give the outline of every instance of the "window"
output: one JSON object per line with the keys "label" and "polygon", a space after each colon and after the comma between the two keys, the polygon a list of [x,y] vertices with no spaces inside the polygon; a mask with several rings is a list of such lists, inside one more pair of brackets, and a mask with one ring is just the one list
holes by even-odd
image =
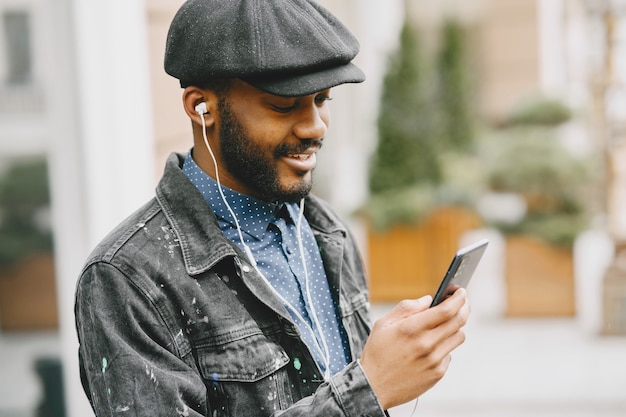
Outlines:
{"label": "window", "polygon": [[[0,8],[0,115],[12,113],[25,113],[42,111],[45,105],[44,92],[38,83],[34,63],[38,57],[34,55],[33,10],[28,9]],[[35,95],[39,100],[31,100]]]}
{"label": "window", "polygon": [[24,11],[6,11],[3,15],[3,23],[5,35],[5,49],[7,57],[7,77],[6,82],[11,85],[20,85],[32,83],[32,66],[31,47],[29,21],[29,15]]}

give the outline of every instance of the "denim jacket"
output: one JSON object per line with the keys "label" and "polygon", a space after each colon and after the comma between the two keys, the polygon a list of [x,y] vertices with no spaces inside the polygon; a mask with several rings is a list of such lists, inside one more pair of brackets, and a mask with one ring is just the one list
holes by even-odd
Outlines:
{"label": "denim jacket", "polygon": [[357,360],[370,330],[367,292],[363,266],[354,240],[332,211],[319,199],[309,196],[305,204],[305,215],[313,230],[322,256],[332,292],[348,335],[353,362],[325,383],[317,365],[286,310],[236,246],[222,235],[214,215],[204,199],[181,171],[183,155],[172,154],[167,161],[164,174],[156,190],[156,197],[122,223],[97,246],[86,263],[78,282],[75,307],[81,377],[84,389],[97,416],[193,417],[198,416],[385,416]]}

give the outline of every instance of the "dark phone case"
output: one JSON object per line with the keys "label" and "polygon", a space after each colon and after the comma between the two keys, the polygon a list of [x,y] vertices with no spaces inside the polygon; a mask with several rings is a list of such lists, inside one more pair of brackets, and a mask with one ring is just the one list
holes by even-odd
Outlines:
{"label": "dark phone case", "polygon": [[460,287],[466,288],[489,242],[488,240],[484,239],[465,247],[457,251],[431,303],[431,307],[436,306],[455,292]]}

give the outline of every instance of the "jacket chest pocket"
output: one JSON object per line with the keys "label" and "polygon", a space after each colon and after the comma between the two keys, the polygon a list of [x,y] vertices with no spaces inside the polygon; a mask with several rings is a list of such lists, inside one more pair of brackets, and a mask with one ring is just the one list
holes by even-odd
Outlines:
{"label": "jacket chest pocket", "polygon": [[197,347],[197,355],[198,365],[207,389],[209,408],[215,416],[256,416],[271,415],[277,411],[285,408],[293,403],[286,367],[290,360],[287,354],[281,346],[268,338],[257,328],[220,337],[205,342]]}

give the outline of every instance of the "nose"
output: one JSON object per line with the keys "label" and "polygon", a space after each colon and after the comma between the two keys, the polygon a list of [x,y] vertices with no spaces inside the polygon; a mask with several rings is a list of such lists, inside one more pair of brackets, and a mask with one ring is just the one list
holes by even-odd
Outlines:
{"label": "nose", "polygon": [[294,135],[300,139],[305,139],[318,140],[324,138],[327,131],[329,120],[329,112],[327,106],[319,106],[314,103],[313,104],[302,109],[299,115],[299,119],[293,129]]}

